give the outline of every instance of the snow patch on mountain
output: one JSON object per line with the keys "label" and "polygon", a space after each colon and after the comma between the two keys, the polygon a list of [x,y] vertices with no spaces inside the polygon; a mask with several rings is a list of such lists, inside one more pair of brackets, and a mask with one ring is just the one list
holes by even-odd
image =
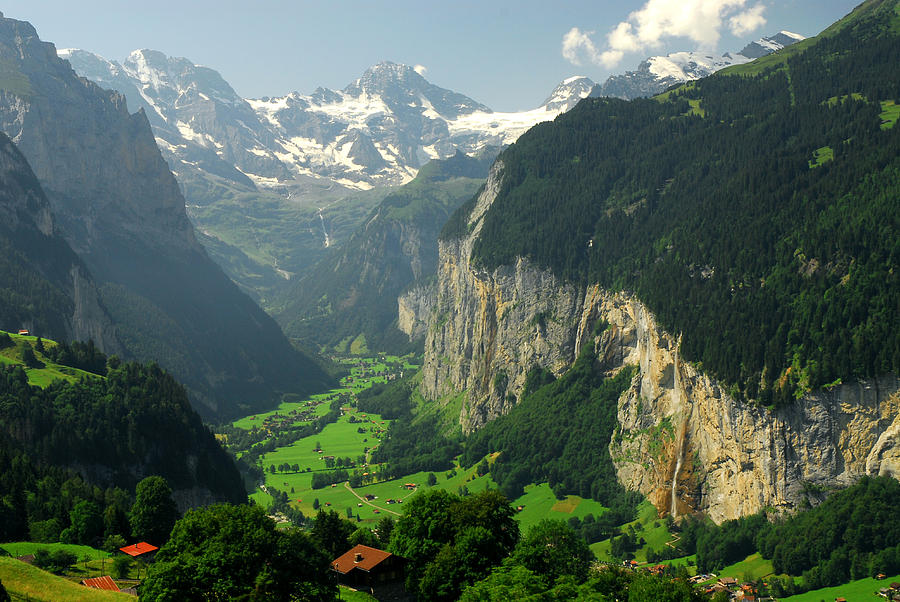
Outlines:
{"label": "snow patch on mountain", "polygon": [[730,66],[746,63],[776,51],[804,39],[802,35],[781,30],[776,35],[764,37],[749,44],[738,53],[726,53],[721,55],[701,52],[677,52],[662,56],[650,57],[641,63],[636,70],[612,76],[591,92],[591,96],[608,96],[630,99],[658,94],[671,86],[702,78]]}

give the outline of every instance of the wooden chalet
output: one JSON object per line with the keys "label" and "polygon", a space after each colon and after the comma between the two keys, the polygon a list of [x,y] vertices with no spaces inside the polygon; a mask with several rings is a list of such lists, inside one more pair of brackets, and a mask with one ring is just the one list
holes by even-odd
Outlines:
{"label": "wooden chalet", "polygon": [[389,552],[360,544],[356,546],[333,561],[330,566],[338,575],[338,581],[343,584],[358,589],[373,590],[382,586],[402,582],[405,577],[405,570],[406,560]]}

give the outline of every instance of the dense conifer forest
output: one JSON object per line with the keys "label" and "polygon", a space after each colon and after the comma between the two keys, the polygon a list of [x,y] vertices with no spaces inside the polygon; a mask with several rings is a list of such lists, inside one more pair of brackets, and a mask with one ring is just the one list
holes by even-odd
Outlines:
{"label": "dense conifer forest", "polygon": [[820,505],[792,516],[769,517],[764,513],[726,522],[718,526],[699,518],[689,519],[683,523],[678,544],[680,553],[689,554],[696,553],[698,570],[715,571],[758,551],[765,558],[772,560],[775,574],[802,575],[806,589],[817,589],[880,574],[896,574],[900,569],[900,506],[896,503],[900,492],[900,483],[892,477],[864,477],[856,485],[835,493]]}
{"label": "dense conifer forest", "polygon": [[[183,387],[155,364],[121,363],[113,356],[102,365],[107,377],[85,378],[76,382],[55,381],[44,389],[29,384],[23,366],[0,366],[0,540],[29,539],[29,534],[39,536],[38,540],[51,541],[72,522],[69,514],[80,501],[88,501],[111,513],[109,521],[115,523],[130,505],[131,492],[143,477],[161,474],[174,489],[207,488],[216,499],[239,502],[247,499],[237,469],[190,405]],[[60,357],[87,366],[101,358],[90,344],[73,344],[55,348]]]}
{"label": "dense conifer forest", "polygon": [[[882,116],[891,101],[900,101],[900,86],[895,67],[900,61],[899,18],[892,4],[875,2],[860,10],[857,17],[763,71],[716,75],[646,100],[588,99],[554,121],[534,127],[499,157],[503,167],[502,189],[487,216],[472,259],[489,269],[525,256],[571,281],[635,291],[671,332],[684,334],[683,354],[731,386],[732,394],[770,404],[785,403],[811,389],[843,379],[874,376],[900,370],[900,276],[896,269],[900,256],[900,130]],[[449,221],[441,236],[462,235],[471,201]]]}

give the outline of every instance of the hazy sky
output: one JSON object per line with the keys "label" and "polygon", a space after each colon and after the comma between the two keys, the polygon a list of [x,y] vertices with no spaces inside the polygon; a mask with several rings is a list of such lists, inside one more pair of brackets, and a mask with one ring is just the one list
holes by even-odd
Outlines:
{"label": "hazy sky", "polygon": [[434,84],[465,94],[499,111],[537,107],[562,79],[579,73],[601,83],[608,75],[634,68],[646,56],[681,50],[707,48],[723,52],[740,50],[746,42],[783,29],[812,36],[853,9],[857,0],[623,0],[619,1],[557,0],[480,1],[334,0],[305,1],[165,0],[8,0],[1,5],[5,16],[31,22],[42,38],[61,48],[81,48],[120,61],[137,48],[150,48],[217,69],[242,97],[278,96],[294,90],[307,93],[319,86],[340,90],[359,76],[366,68],[382,60],[425,66],[424,76]]}

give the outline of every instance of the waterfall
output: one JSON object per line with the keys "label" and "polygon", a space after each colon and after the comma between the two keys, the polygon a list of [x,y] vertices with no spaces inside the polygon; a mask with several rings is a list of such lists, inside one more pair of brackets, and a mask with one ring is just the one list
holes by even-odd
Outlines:
{"label": "waterfall", "polygon": [[[679,416],[675,434],[677,447],[676,452],[676,463],[672,478],[671,491],[670,516],[674,518],[677,516],[677,481],[678,475],[682,466],[683,454],[684,428],[684,422]],[[680,339],[675,349],[674,360],[674,372],[673,417],[677,414],[681,414],[682,408],[680,373],[678,351],[680,347]]]}
{"label": "waterfall", "polygon": [[323,214],[323,208],[318,208],[317,214],[320,220],[321,225],[324,237],[324,245],[326,248],[330,247],[330,238],[326,228],[325,222]]}

